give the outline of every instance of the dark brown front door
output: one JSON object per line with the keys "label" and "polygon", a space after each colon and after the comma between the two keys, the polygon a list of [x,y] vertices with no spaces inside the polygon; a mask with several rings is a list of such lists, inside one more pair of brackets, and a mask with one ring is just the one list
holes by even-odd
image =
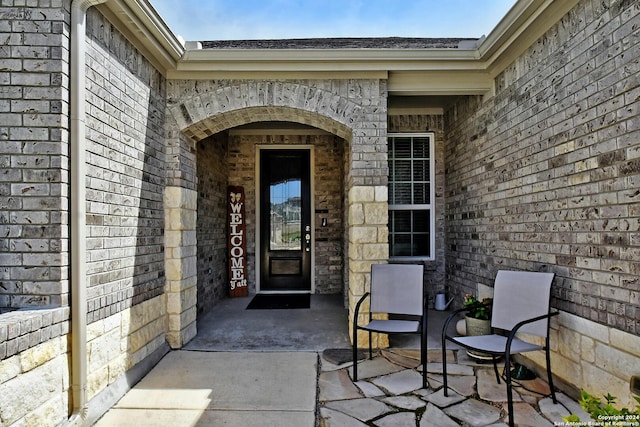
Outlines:
{"label": "dark brown front door", "polygon": [[311,291],[311,240],[310,150],[305,149],[261,149],[260,155],[260,291]]}

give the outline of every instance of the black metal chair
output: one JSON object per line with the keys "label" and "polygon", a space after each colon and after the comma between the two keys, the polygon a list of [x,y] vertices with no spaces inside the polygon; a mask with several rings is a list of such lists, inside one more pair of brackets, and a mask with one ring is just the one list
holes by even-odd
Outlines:
{"label": "black metal chair", "polygon": [[[548,381],[553,402],[557,403],[551,374],[549,346],[549,319],[559,312],[550,312],[550,289],[554,277],[553,273],[514,271],[502,271],[497,272],[495,281],[491,323],[492,329],[499,329],[505,331],[505,335],[493,333],[488,335],[458,337],[447,334],[449,324],[464,308],[455,311],[446,319],[442,332],[442,356],[444,384],[444,396],[448,395],[446,355],[446,342],[450,341],[466,349],[491,355],[497,382],[500,383],[500,375],[498,371],[497,362],[500,357],[505,357],[504,373],[507,390],[509,425],[514,427],[512,376],[510,367],[512,355],[527,352],[541,350],[545,351]],[[544,346],[523,340],[521,335],[516,338],[518,332],[545,338]]]}
{"label": "black metal chair", "polygon": [[[363,295],[356,305],[353,324],[353,380],[358,381],[357,344],[357,336],[358,330],[366,330],[369,334],[369,358],[372,358],[372,333],[397,334],[405,334],[412,333],[421,335],[420,344],[423,383],[423,387],[427,388],[426,371],[427,331],[427,316],[425,300],[423,266],[419,265],[399,264],[373,264],[371,271],[371,290]],[[358,325],[358,318],[361,305],[370,296],[369,322],[365,325]],[[381,320],[373,319],[373,313],[382,313],[407,316],[407,318]]]}

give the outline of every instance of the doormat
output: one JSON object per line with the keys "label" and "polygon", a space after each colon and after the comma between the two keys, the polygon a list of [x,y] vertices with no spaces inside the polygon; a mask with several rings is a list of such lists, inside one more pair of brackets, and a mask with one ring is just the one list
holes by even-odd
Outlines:
{"label": "doormat", "polygon": [[310,308],[310,294],[256,294],[255,296],[246,308],[247,309],[306,309]]}

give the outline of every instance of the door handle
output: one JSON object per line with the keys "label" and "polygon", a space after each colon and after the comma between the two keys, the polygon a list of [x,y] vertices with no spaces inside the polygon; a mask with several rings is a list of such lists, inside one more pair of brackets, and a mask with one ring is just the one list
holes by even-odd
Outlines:
{"label": "door handle", "polygon": [[305,244],[306,242],[305,250],[306,252],[310,252],[311,230],[310,226],[308,225],[306,226],[305,227]]}

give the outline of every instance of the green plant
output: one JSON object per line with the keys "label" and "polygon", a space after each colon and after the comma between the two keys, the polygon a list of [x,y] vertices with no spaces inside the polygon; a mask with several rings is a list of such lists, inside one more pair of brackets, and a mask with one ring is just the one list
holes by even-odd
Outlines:
{"label": "green plant", "polygon": [[493,299],[489,298],[485,298],[481,301],[476,298],[473,294],[467,293],[464,298],[463,307],[467,309],[466,314],[467,316],[478,319],[487,320],[491,319],[491,312]]}
{"label": "green plant", "polygon": [[[618,409],[614,406],[616,398],[609,393],[604,397],[605,403],[581,389],[581,398],[579,402],[581,406],[586,412],[590,414],[591,418],[596,421],[598,426],[608,427],[619,426],[640,426],[640,397],[634,396],[634,398],[638,403],[635,409],[631,410],[627,408]],[[570,425],[582,425],[577,423],[582,422],[577,415],[573,414],[562,418]]]}

